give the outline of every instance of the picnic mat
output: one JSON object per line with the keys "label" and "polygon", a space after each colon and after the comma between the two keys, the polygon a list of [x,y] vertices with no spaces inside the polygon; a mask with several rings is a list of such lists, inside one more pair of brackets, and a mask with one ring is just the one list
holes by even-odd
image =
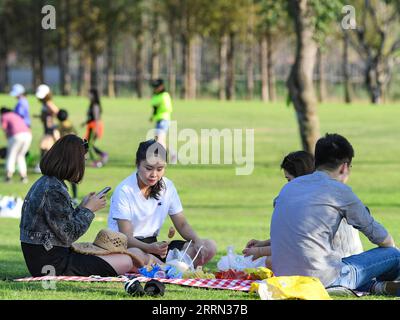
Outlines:
{"label": "picnic mat", "polygon": [[[167,284],[172,284],[192,287],[214,289],[229,290],[247,292],[250,290],[250,286],[255,281],[251,280],[220,279],[156,279]],[[88,277],[70,276],[58,276],[30,277],[13,280],[17,282],[28,282],[51,281],[61,281],[84,282],[125,282],[134,278],[141,282],[146,282],[152,279],[134,274],[126,274],[128,275],[117,277],[108,277],[92,276]]]}

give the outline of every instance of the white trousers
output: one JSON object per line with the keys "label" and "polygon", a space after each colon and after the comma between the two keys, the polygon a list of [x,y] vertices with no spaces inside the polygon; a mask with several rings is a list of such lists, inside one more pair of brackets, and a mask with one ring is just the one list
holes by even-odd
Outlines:
{"label": "white trousers", "polygon": [[13,136],[8,139],[8,144],[6,164],[6,171],[9,176],[13,175],[15,171],[16,163],[18,166],[21,177],[27,177],[27,167],[26,163],[25,156],[29,149],[32,141],[32,134],[29,132],[23,132]]}

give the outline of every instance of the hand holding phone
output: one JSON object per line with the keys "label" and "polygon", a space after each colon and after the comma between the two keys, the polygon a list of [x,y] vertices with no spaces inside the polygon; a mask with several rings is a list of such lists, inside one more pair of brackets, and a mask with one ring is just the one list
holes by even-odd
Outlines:
{"label": "hand holding phone", "polygon": [[104,189],[99,192],[96,196],[99,198],[101,198],[105,196],[112,188],[110,187],[105,187]]}

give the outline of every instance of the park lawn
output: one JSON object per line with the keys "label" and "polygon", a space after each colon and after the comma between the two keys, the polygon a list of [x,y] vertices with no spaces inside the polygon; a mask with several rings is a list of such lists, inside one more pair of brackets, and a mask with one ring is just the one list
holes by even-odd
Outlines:
{"label": "park lawn", "polygon": [[[285,107],[284,103],[266,104],[255,101],[222,102],[207,100],[193,101],[175,101],[174,119],[178,120],[178,129],[193,128],[199,135],[201,129],[254,129],[255,135],[254,172],[248,176],[239,176],[235,174],[236,165],[170,165],[166,175],[173,180],[182,200],[185,214],[192,225],[201,236],[214,239],[218,245],[218,255],[207,267],[215,271],[217,262],[226,252],[226,246],[233,245],[239,253],[250,238],[264,239],[269,236],[269,226],[272,210],[272,201],[285,182],[279,166],[284,155],[301,147],[293,107]],[[319,107],[321,133],[336,132],[346,136],[354,146],[356,154],[349,184],[378,220],[387,227],[396,240],[400,242],[400,156],[399,133],[400,104],[390,104],[377,107],[362,103],[347,105],[335,103],[327,103]],[[110,163],[102,169],[88,168],[83,182],[79,188],[80,198],[92,191],[98,191],[107,185],[115,187],[134,170],[134,156],[139,142],[144,140],[146,132],[153,126],[148,122],[151,111],[149,101],[124,98],[112,99],[103,99],[105,130],[105,137],[97,145],[110,153]],[[41,283],[14,283],[12,279],[29,276],[19,245],[19,221],[14,219],[0,219],[0,299],[126,299],[122,283],[57,283],[57,290],[44,290]],[[168,285],[164,299],[255,299],[246,293],[186,288]],[[74,123],[83,136],[84,129],[79,126],[85,119],[87,99],[79,97],[55,97],[56,105],[68,110]],[[30,182],[27,186],[19,183],[16,176],[13,183],[9,185],[0,182],[0,195],[15,195],[23,197],[31,185],[39,176],[30,171]],[[107,208],[98,214],[88,232],[79,241],[92,241],[99,230],[107,226]],[[38,119],[33,119],[34,137],[31,152],[37,156],[41,129]],[[171,222],[167,220],[160,234],[160,240],[166,239]],[[29,97],[33,114],[39,113],[40,107],[35,98]],[[12,106],[14,102],[12,98],[2,95],[0,99],[0,104]],[[366,250],[373,247],[363,236],[362,238]],[[6,141],[3,134],[0,138],[0,146],[6,146]],[[361,299],[382,299],[370,296]],[[180,146],[188,140],[182,140]]]}

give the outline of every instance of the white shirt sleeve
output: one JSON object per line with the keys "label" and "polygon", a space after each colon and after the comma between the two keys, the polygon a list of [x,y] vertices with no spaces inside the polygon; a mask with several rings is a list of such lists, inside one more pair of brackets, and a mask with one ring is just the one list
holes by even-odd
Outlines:
{"label": "white shirt sleeve", "polygon": [[182,212],[183,210],[183,209],[178,193],[176,189],[172,184],[171,187],[171,192],[170,197],[171,195],[171,201],[168,209],[168,213],[170,216],[175,215]]}
{"label": "white shirt sleeve", "polygon": [[132,215],[131,210],[128,199],[126,193],[121,190],[117,190],[113,195],[111,199],[110,209],[109,213],[112,219],[116,219],[127,220],[131,221],[132,219]]}

